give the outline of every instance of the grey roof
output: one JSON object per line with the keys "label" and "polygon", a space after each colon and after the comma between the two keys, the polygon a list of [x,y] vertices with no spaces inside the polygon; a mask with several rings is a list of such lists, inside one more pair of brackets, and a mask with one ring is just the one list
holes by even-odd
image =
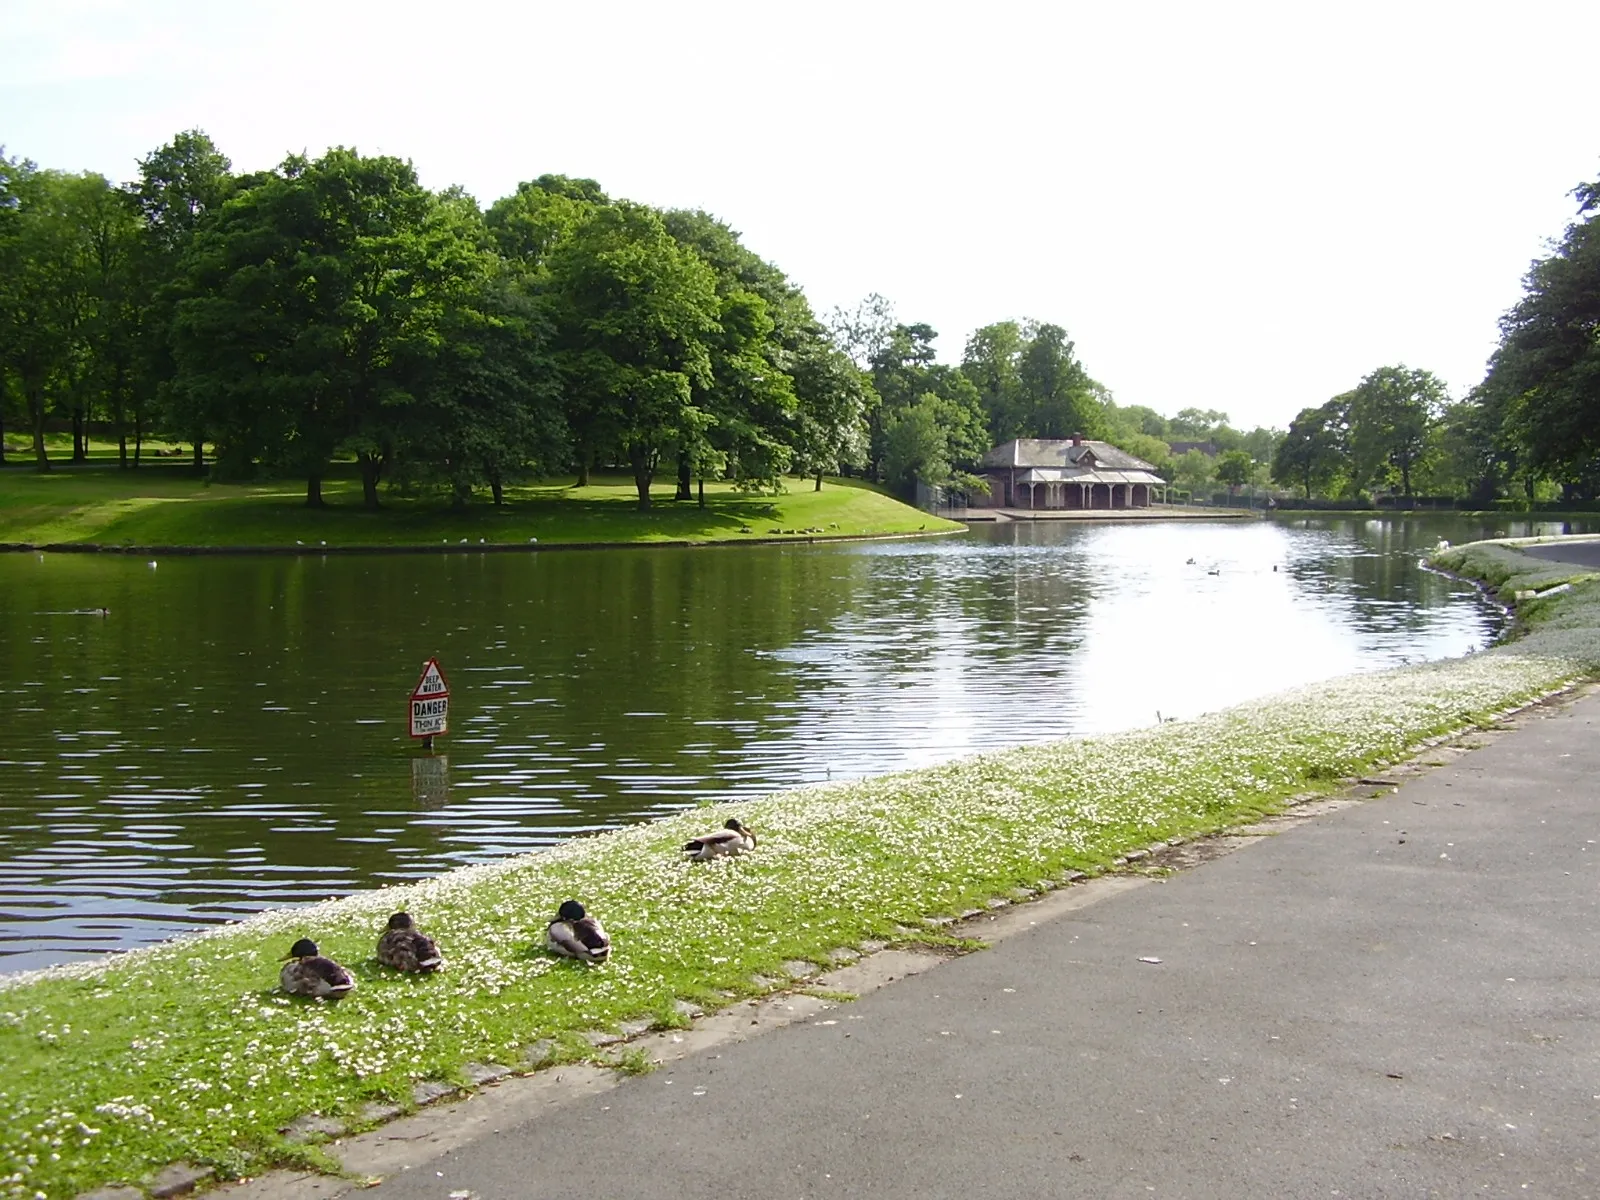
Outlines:
{"label": "grey roof", "polygon": [[[1092,454],[1093,467],[1119,471],[1141,471],[1155,473],[1155,466],[1102,441],[1084,440],[1081,445],[1074,445],[1070,439],[1016,439],[990,450],[981,461],[984,467],[1056,468],[1075,468],[1086,451]],[[1091,469],[1089,464],[1084,462],[1083,469]]]}

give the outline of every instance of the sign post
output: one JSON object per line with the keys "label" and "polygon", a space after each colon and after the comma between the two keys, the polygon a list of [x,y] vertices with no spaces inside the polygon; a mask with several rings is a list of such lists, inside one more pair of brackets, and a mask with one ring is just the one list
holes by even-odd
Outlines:
{"label": "sign post", "polygon": [[410,696],[408,720],[409,736],[414,739],[422,738],[424,751],[432,752],[434,737],[448,733],[448,707],[449,693],[448,684],[435,657],[425,661],[422,675]]}

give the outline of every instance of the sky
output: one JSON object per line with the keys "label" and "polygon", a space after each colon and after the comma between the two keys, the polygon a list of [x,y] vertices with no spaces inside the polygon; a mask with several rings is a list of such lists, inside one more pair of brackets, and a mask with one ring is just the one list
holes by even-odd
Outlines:
{"label": "sky", "polygon": [[955,363],[971,330],[999,320],[1032,318],[1065,326],[1086,369],[1124,404],[1221,409],[1240,427],[1282,425],[1384,364],[1431,369],[1459,396],[1478,381],[1524,273],[1575,216],[1572,187],[1600,177],[1594,82],[1600,3],[1093,3],[834,3],[560,3],[171,2],[167,0],[0,0],[0,146],[47,167],[132,179],[139,158],[186,128],[204,128],[242,171],[339,144],[409,158],[429,187],[463,186],[485,205],[544,172],[595,178],[615,197],[714,212],[803,287],[820,315],[880,292],[901,320],[934,326],[942,359]]}

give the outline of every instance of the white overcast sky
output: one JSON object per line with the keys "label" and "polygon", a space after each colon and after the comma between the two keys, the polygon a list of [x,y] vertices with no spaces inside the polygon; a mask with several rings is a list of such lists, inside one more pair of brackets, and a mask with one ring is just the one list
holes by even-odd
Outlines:
{"label": "white overcast sky", "polygon": [[184,128],[203,127],[242,170],[339,144],[411,158],[428,186],[462,185],[485,204],[545,171],[596,178],[613,196],[714,211],[806,289],[819,314],[881,291],[902,320],[933,324],[949,362],[975,326],[1029,316],[1066,326],[1086,367],[1125,404],[1224,409],[1241,426],[1284,423],[1385,363],[1430,368],[1459,394],[1478,381],[1524,270],[1575,215],[1570,189],[1600,175],[1600,3],[965,3],[479,3],[304,3],[0,0],[0,145],[45,166],[132,178],[136,159]]}

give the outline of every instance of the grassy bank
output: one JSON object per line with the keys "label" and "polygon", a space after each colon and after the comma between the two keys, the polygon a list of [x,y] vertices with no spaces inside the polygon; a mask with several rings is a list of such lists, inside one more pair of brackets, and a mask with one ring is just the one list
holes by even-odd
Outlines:
{"label": "grassy bank", "polygon": [[[676,1000],[712,1007],[772,985],[789,959],[822,962],[837,948],[902,938],[924,918],[958,912],[1019,889],[1052,885],[1072,870],[1098,871],[1127,850],[1172,836],[1200,834],[1277,808],[1288,797],[1404,756],[1426,739],[1462,728],[1600,669],[1600,583],[1583,582],[1528,606],[1527,635],[1469,658],[1316,684],[1186,723],[983,755],[935,768],[782,793],[738,806],[739,815],[762,836],[755,854],[708,864],[680,863],[675,849],[689,836],[720,824],[729,810],[715,806],[412,885],[285,911],[106,961],[0,980],[0,1195],[62,1197],[107,1181],[136,1181],[175,1159],[214,1165],[224,1177],[315,1156],[277,1131],[308,1111],[359,1120],[372,1101],[408,1106],[417,1079],[456,1078],[466,1062],[523,1063],[528,1044],[549,1039],[555,1059],[595,1056],[583,1033],[638,1018],[677,1022]],[[277,959],[303,934],[357,971],[359,990],[336,1005],[275,995]],[[567,896],[582,898],[604,919],[616,942],[613,961],[593,970],[540,952],[543,925]],[[403,906],[442,941],[448,968],[434,978],[393,978],[370,961],[385,916]],[[1439,558],[1463,574],[1501,555],[1468,547]]]}
{"label": "grassy bank", "polygon": [[586,543],[710,542],[812,536],[868,536],[957,529],[962,527],[907,506],[859,481],[827,480],[819,492],[810,480],[789,480],[786,493],[758,496],[737,492],[729,484],[707,484],[705,508],[694,502],[674,502],[671,481],[652,489],[653,511],[640,513],[632,480],[596,476],[592,486],[577,488],[571,480],[508,489],[503,507],[481,502],[456,511],[437,498],[386,497],[378,512],[363,509],[359,479],[334,477],[323,486],[327,508],[307,509],[301,483],[211,484],[195,478],[184,465],[169,461],[126,472],[99,466],[64,468],[44,475],[12,468],[0,473],[0,543],[266,548],[434,547],[462,544],[552,545]]}

